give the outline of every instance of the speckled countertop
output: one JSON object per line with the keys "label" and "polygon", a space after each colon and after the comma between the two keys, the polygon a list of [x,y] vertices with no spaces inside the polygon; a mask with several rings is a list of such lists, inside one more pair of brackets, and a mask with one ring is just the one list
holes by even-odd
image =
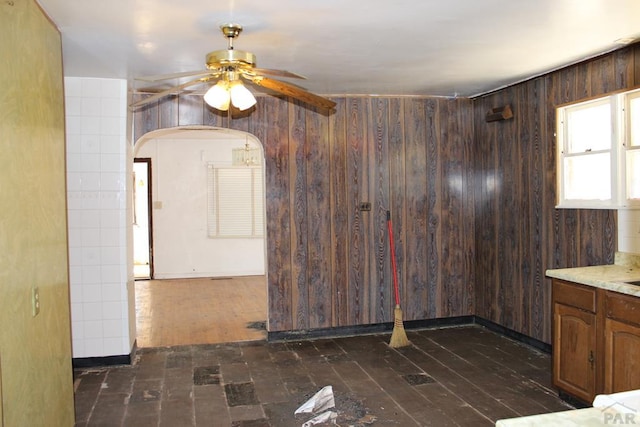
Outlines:
{"label": "speckled countertop", "polygon": [[499,420],[495,423],[496,427],[532,427],[551,426],[578,427],[605,426],[605,416],[601,409],[594,408],[581,409],[537,415],[515,418]]}
{"label": "speckled countertop", "polygon": [[561,279],[581,284],[610,290],[630,295],[640,296],[640,285],[633,285],[626,282],[640,281],[640,254],[616,252],[615,257],[615,264],[609,265],[546,270],[546,276]]}
{"label": "speckled countertop", "polygon": [[551,426],[582,427],[620,425],[634,425],[640,422],[640,389],[612,394],[595,396],[593,407],[581,409],[500,420],[496,421],[496,427],[532,427]]}

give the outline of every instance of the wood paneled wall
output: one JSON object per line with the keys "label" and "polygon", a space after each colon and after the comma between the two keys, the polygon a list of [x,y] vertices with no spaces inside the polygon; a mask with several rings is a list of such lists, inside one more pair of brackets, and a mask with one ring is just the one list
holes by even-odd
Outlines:
{"label": "wood paneled wall", "polygon": [[[210,125],[247,131],[259,137],[265,148],[266,161],[269,331],[285,331],[391,322],[394,307],[385,211],[391,210],[405,320],[417,320],[474,314],[547,343],[551,342],[551,284],[544,274],[546,269],[612,263],[616,247],[616,212],[605,210],[555,210],[555,106],[640,85],[640,47],[632,46],[476,99],[354,97],[336,98],[337,107],[331,115],[287,99],[261,97],[255,109],[229,119],[204,105],[200,95],[183,95],[165,99],[134,113],[135,140],[151,130],[188,125]],[[515,118],[501,122],[484,122],[489,109],[511,104]],[[371,202],[371,211],[360,211],[361,202]]]}
{"label": "wood paneled wall", "polygon": [[[476,314],[504,326],[545,342],[551,342],[551,282],[543,275],[546,269],[613,263],[616,246],[616,211],[594,210],[556,209],[556,171],[555,110],[556,106],[624,89],[630,89],[640,84],[640,47],[632,46],[604,56],[578,64],[474,100],[475,120],[474,167],[476,179]],[[508,121],[487,123],[484,119],[489,109],[506,105],[512,105],[514,117]]]}
{"label": "wood paneled wall", "polygon": [[[471,100],[358,97],[334,98],[338,105],[332,114],[308,108],[294,101],[272,97],[260,97],[254,110],[229,119],[206,106],[199,95],[180,95],[154,103],[134,113],[135,140],[151,130],[189,125],[211,125],[247,131],[257,136],[265,148],[266,174],[269,322],[269,331],[286,331],[392,322],[394,308],[386,215],[391,210],[405,321],[474,314],[474,209],[473,172],[470,167],[473,150],[473,111]],[[362,202],[371,202],[371,211],[360,211]]]}

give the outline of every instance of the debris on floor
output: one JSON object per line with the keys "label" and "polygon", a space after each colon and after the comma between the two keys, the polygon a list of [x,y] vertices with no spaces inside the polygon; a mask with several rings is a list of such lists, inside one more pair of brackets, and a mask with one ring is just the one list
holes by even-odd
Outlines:
{"label": "debris on floor", "polygon": [[298,408],[293,414],[296,415],[305,413],[320,414],[302,424],[302,427],[310,427],[316,425],[329,423],[334,424],[337,417],[337,413],[329,410],[335,407],[335,401],[332,386],[330,385],[324,387],[315,394]]}
{"label": "debris on floor", "polygon": [[251,321],[253,322],[249,322],[246,324],[246,328],[251,329],[259,330],[263,330],[266,331],[266,321]]}
{"label": "debris on floor", "polygon": [[377,417],[371,414],[361,399],[358,398],[351,393],[334,392],[338,416],[336,422],[339,426],[362,427],[373,425],[376,420],[377,422]]}
{"label": "debris on floor", "polygon": [[297,409],[293,414],[308,413],[314,413],[314,414],[325,411],[334,407],[335,407],[335,403],[332,386],[329,385],[324,387]]}
{"label": "debris on floor", "polygon": [[302,427],[310,427],[321,424],[326,423],[336,424],[337,413],[333,411],[326,411],[321,414],[302,424]]}
{"label": "debris on floor", "polygon": [[334,395],[332,386],[325,386],[319,391],[299,407],[294,413],[295,415],[312,413],[315,417],[303,423],[301,427],[311,427],[317,425],[348,425],[354,427],[359,427],[373,424],[377,419],[377,417],[369,414],[362,402],[342,393],[343,394]]}

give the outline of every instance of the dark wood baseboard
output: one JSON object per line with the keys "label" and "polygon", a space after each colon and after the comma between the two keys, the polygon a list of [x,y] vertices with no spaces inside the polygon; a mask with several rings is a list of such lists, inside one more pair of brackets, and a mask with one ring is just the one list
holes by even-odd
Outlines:
{"label": "dark wood baseboard", "polygon": [[130,365],[137,351],[137,342],[134,342],[133,348],[129,354],[98,357],[72,358],[72,365],[73,369],[82,368],[80,369],[119,365]]}
{"label": "dark wood baseboard", "polygon": [[[551,354],[551,345],[528,336],[478,316],[468,315],[470,316],[462,316],[432,319],[405,321],[403,323],[405,330],[425,329],[432,328],[458,326],[477,324],[499,334],[523,343],[539,350],[547,354]],[[268,332],[268,341],[285,341],[311,339],[341,337],[390,332],[393,328],[393,322],[375,324],[328,328],[324,328],[305,330]]]}
{"label": "dark wood baseboard", "polygon": [[271,342],[288,341],[335,337],[344,337],[360,335],[383,333],[391,331],[392,324],[382,323],[377,324],[359,325],[352,326],[336,327],[322,328],[303,330],[283,331],[267,332],[267,341]]}
{"label": "dark wood baseboard", "polygon": [[550,355],[552,351],[552,345],[528,336],[478,316],[474,316],[474,322],[492,331],[528,345],[541,351]]}
{"label": "dark wood baseboard", "polygon": [[[550,354],[552,349],[551,345],[528,336],[478,316],[468,315],[470,316],[462,316],[432,319],[406,321],[402,322],[405,330],[412,330],[470,325],[477,324],[499,334],[520,342],[546,353]],[[391,332],[394,326],[393,322],[372,324],[303,330],[268,332],[267,339],[270,342],[289,341],[324,338],[334,338]],[[131,364],[137,350],[137,342],[136,341],[130,354],[99,357],[77,358],[72,359],[73,368],[87,368]]]}
{"label": "dark wood baseboard", "polygon": [[[268,332],[267,340],[271,342],[326,338],[333,338],[382,333],[391,332],[394,326],[394,322],[387,322],[374,324],[312,329],[306,330],[282,331]],[[404,330],[417,329],[423,329],[437,327],[466,325],[465,324],[473,324],[473,316],[462,316],[456,317],[409,321],[403,321]]]}

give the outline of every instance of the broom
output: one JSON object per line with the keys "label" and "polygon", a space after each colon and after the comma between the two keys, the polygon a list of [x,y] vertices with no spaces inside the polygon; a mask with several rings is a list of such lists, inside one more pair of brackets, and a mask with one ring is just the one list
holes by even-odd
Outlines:
{"label": "broom", "polygon": [[410,344],[405,331],[402,318],[403,316],[400,304],[399,287],[397,277],[397,271],[392,225],[390,211],[387,211],[387,222],[389,237],[393,279],[396,306],[394,310],[394,325],[389,346],[395,348],[411,345]]}

